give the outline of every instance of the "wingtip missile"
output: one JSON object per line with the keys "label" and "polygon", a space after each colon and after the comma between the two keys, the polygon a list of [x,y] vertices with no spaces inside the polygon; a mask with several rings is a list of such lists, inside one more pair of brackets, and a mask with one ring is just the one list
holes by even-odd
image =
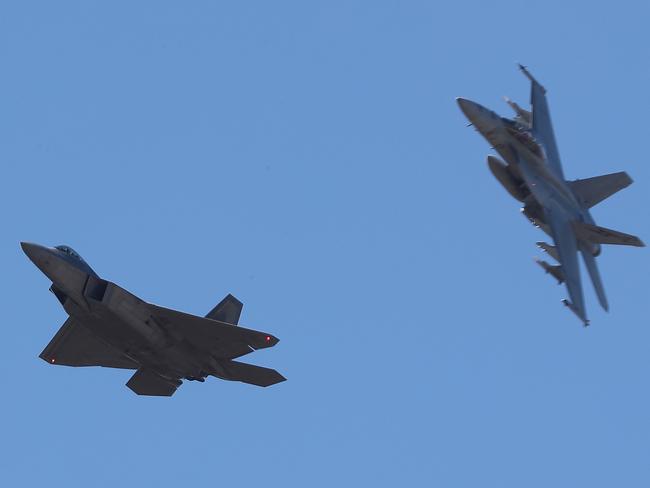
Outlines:
{"label": "wingtip missile", "polygon": [[585,327],[589,326],[590,325],[590,321],[580,313],[574,305],[567,299],[563,299],[562,302],[565,306],[571,310],[583,323]]}
{"label": "wingtip missile", "polygon": [[546,93],[546,89],[536,80],[528,70],[526,66],[522,65],[521,63],[517,63],[518,67],[522,72],[532,83],[537,85],[541,88],[544,93]]}

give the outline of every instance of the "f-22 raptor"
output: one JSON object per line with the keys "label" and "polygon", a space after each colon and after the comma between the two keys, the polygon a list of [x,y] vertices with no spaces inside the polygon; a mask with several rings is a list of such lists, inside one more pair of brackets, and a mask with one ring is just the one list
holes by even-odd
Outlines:
{"label": "f-22 raptor", "polygon": [[62,245],[52,248],[25,242],[20,244],[28,257],[52,282],[50,289],[70,316],[39,356],[50,364],[72,366],[98,366],[137,370],[126,385],[138,395],[172,396],[184,379],[203,382],[208,375],[261,386],[268,386],[286,380],[278,371],[232,360],[256,350],[273,346],[279,342],[273,335],[237,326],[243,304],[230,294],[203,318],[148,303],[115,284],[101,278],[71,247]]}
{"label": "f-22 raptor", "polygon": [[590,208],[632,183],[631,179],[624,171],[570,182],[565,179],[553,130],[545,89],[523,65],[518,66],[531,83],[531,111],[527,110],[506,98],[516,115],[514,119],[504,118],[475,102],[462,98],[457,98],[458,105],[470,122],[501,156],[505,162],[493,156],[488,156],[488,164],[492,173],[513,197],[523,203],[522,212],[536,226],[552,237],[555,246],[540,241],[536,244],[560,264],[552,265],[544,261],[537,262],[560,283],[565,282],[570,298],[562,301],[581,319],[585,326],[589,324],[585,308],[577,253],[581,253],[601,306],[608,311],[608,304],[595,259],[600,253],[602,244],[615,244],[641,247],[645,245],[638,237],[597,226],[590,213]]}

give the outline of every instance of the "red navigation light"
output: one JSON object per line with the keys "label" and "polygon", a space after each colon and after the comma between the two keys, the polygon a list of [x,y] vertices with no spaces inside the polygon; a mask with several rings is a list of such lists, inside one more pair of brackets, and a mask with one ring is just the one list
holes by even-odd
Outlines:
{"label": "red navigation light", "polygon": [[270,343],[271,342],[271,338],[270,336],[266,336],[265,340],[266,340],[267,343]]}

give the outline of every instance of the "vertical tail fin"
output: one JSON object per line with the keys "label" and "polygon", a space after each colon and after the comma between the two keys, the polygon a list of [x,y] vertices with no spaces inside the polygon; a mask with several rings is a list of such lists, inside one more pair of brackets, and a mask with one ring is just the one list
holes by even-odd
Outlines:
{"label": "vertical tail fin", "polygon": [[241,313],[244,304],[232,295],[229,294],[205,316],[206,318],[234,325],[238,324]]}
{"label": "vertical tail fin", "polygon": [[586,208],[590,208],[630,185],[633,181],[626,172],[618,172],[569,182],[571,189],[581,204]]}
{"label": "vertical tail fin", "polygon": [[596,244],[622,245],[640,247],[645,247],[645,244],[636,236],[582,222],[574,221],[573,226],[575,232],[578,239]]}

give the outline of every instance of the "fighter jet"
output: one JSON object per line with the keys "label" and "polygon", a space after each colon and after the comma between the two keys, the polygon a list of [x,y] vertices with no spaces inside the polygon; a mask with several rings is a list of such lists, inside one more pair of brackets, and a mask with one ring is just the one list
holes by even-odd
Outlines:
{"label": "fighter jet", "polygon": [[138,395],[172,396],[184,379],[202,382],[209,376],[261,386],[268,386],[286,380],[275,370],[240,362],[233,360],[255,350],[274,346],[279,341],[274,335],[237,326],[243,306],[234,296],[228,295],[203,318],[148,303],[115,284],[102,278],[70,247],[63,245],[50,248],[36,244],[21,242],[22,248],[31,261],[53,282],[50,289],[70,316],[39,356],[52,365],[81,366],[97,366],[137,370],[126,385]]}
{"label": "fighter jet", "polygon": [[513,119],[504,118],[475,102],[462,98],[457,98],[458,105],[469,121],[503,159],[488,155],[488,166],[493,174],[511,196],[523,203],[522,211],[532,224],[540,228],[553,239],[555,246],[541,241],[536,244],[560,264],[552,265],[544,261],[538,261],[542,268],[567,287],[569,298],[562,301],[581,319],[585,326],[589,324],[584,303],[578,257],[580,252],[595,289],[599,302],[606,311],[609,307],[595,259],[601,253],[601,244],[615,244],[641,247],[645,245],[638,237],[597,226],[590,213],[590,208],[632,183],[632,179],[624,171],[570,182],[565,179],[553,130],[545,89],[523,65],[518,66],[531,83],[531,111],[527,110],[506,98],[515,115]]}

